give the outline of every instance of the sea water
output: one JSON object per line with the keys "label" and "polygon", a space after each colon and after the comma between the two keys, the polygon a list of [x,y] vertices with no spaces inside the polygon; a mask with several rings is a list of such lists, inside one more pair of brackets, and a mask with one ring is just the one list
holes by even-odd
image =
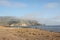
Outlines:
{"label": "sea water", "polygon": [[60,26],[24,26],[26,27],[22,26],[16,26],[11,28],[33,28],[45,30],[50,31],[56,32],[60,32]]}
{"label": "sea water", "polygon": [[32,26],[31,28],[43,29],[44,30],[56,32],[60,32],[60,26]]}

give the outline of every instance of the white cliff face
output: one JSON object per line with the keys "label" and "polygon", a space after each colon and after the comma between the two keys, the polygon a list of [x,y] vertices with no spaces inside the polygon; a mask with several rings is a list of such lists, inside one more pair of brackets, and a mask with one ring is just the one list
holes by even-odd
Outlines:
{"label": "white cliff face", "polygon": [[14,26],[14,24],[9,25],[12,26]]}
{"label": "white cliff face", "polygon": [[29,26],[26,24],[12,24],[9,26]]}
{"label": "white cliff face", "polygon": [[21,24],[23,25],[19,25],[22,26],[29,26],[26,24]]}

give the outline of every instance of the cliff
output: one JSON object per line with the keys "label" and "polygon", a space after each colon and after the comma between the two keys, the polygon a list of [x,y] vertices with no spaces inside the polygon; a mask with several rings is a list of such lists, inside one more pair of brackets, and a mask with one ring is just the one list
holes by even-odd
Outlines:
{"label": "cliff", "polygon": [[4,17],[0,17],[0,26],[30,26],[41,25],[41,24],[37,22],[39,21],[33,20],[20,19],[16,17],[12,17],[6,16]]}

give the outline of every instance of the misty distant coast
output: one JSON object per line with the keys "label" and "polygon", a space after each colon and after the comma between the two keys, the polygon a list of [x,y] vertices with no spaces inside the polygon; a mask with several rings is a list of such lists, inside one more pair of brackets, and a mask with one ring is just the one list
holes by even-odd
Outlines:
{"label": "misty distant coast", "polygon": [[0,26],[31,26],[42,25],[42,24],[35,20],[22,19],[16,17],[6,16],[2,17],[4,16],[0,16]]}

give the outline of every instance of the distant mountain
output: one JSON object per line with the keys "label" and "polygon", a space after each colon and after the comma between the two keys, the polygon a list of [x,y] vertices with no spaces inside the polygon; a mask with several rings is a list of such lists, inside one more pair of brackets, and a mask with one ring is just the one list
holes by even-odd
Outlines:
{"label": "distant mountain", "polygon": [[0,16],[0,26],[32,26],[39,25],[43,25],[39,23],[37,22],[39,21],[33,20],[20,19],[16,17],[6,16],[2,17],[4,16]]}

